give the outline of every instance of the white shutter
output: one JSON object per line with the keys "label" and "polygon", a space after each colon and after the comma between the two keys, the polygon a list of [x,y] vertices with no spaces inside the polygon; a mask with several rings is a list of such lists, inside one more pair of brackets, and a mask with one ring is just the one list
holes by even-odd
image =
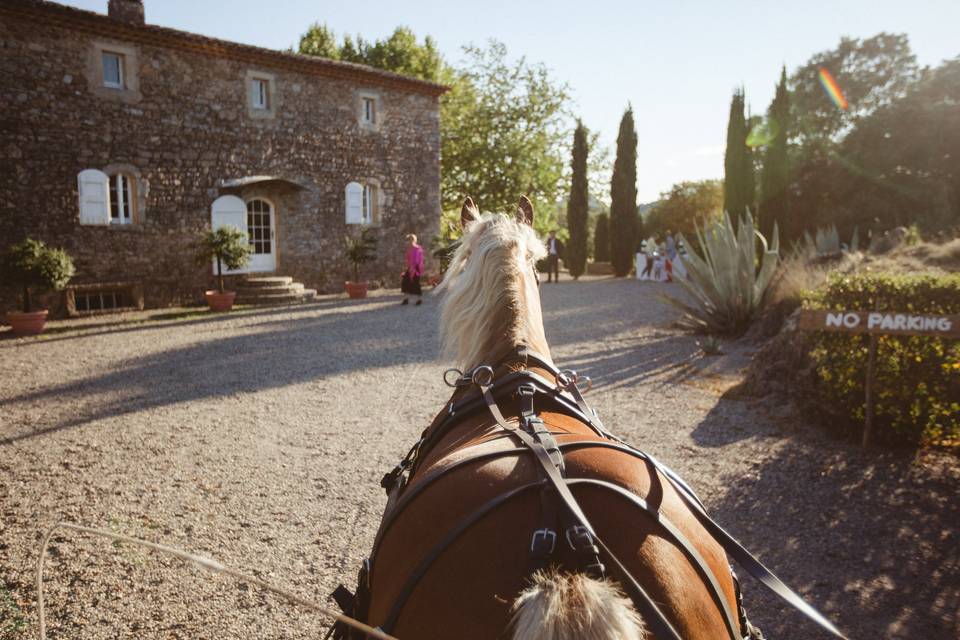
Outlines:
{"label": "white shutter", "polygon": [[[233,195],[225,195],[216,199],[211,206],[211,228],[215,230],[220,227],[229,226],[236,228],[246,235],[248,233],[247,226],[247,214],[246,205],[242,199]],[[246,269],[230,270],[224,268],[223,274],[243,273]],[[216,259],[212,262],[213,275],[217,274]]]}
{"label": "white shutter", "polygon": [[106,225],[110,224],[109,201],[109,177],[101,171],[94,169],[82,170],[78,175],[78,188],[80,219],[80,223],[84,225]]}
{"label": "white shutter", "polygon": [[346,224],[360,224],[363,222],[362,217],[362,209],[363,187],[358,183],[352,182],[346,185],[345,194]]}

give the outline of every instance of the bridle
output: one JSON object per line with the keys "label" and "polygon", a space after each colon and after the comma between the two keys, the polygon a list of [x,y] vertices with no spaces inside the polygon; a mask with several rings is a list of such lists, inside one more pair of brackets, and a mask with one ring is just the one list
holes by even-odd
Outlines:
{"label": "bridle", "polygon": [[[733,613],[714,573],[699,552],[664,513],[624,487],[603,480],[566,477],[563,453],[590,448],[616,450],[644,461],[668,481],[701,524],[730,556],[775,594],[836,637],[845,638],[835,626],[775,576],[709,516],[696,494],[678,475],[650,455],[631,446],[607,430],[595,411],[586,404],[578,383],[591,384],[571,370],[558,370],[544,358],[523,348],[508,355],[498,366],[480,365],[465,373],[452,368],[443,374],[446,383],[457,390],[444,413],[438,416],[400,463],[380,483],[391,494],[399,496],[392,510],[385,516],[370,556],[375,559],[380,543],[405,507],[435,482],[466,465],[508,456],[534,455],[540,473],[537,481],[514,487],[494,497],[455,524],[409,574],[381,629],[390,634],[418,583],[442,553],[481,518],[522,493],[540,492],[542,525],[531,533],[529,573],[547,567],[563,543],[568,544],[577,562],[565,568],[598,578],[611,577],[618,581],[656,637],[663,640],[680,640],[679,634],[654,601],[594,529],[569,488],[586,485],[619,496],[647,514],[688,559],[704,581],[720,611],[731,640],[760,640],[763,636],[746,618],[735,573],[734,578],[738,611]],[[507,436],[519,441],[519,447],[468,455],[422,478],[408,490],[406,486],[429,450],[464,417],[485,409]],[[577,440],[558,443],[539,417],[537,406],[574,417],[592,429],[603,440]],[[356,596],[341,586],[334,595],[345,612],[364,621],[368,607],[371,564],[365,560]],[[513,425],[502,413],[498,400],[518,398],[520,404],[517,422]],[[551,374],[552,381],[527,368],[532,365]],[[524,369],[511,371],[510,363],[523,363]]]}

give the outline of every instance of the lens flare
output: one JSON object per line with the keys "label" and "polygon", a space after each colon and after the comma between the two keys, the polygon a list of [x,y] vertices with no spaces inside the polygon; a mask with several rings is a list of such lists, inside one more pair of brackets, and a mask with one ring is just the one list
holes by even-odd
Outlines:
{"label": "lens flare", "polygon": [[835,78],[824,66],[819,69],[819,80],[825,92],[832,102],[840,109],[846,111],[849,105],[848,102]]}

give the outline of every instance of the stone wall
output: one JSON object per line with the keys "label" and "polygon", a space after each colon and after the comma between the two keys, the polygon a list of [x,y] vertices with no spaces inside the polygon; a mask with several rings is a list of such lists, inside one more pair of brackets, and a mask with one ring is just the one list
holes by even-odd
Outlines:
{"label": "stone wall", "polygon": [[[4,246],[29,235],[68,250],[78,267],[74,282],[142,281],[147,306],[195,300],[212,279],[209,267],[195,267],[191,246],[198,232],[210,224],[210,204],[222,193],[221,181],[257,175],[277,176],[298,184],[267,183],[232,192],[244,198],[267,197],[277,206],[277,271],[323,291],[339,291],[349,270],[342,253],[346,233],[344,188],[349,181],[375,180],[381,187],[380,260],[368,266],[366,276],[395,287],[402,267],[405,234],[412,232],[427,241],[437,232],[439,217],[439,116],[437,95],[378,84],[375,74],[370,81],[325,77],[309,72],[271,66],[269,59],[244,61],[159,45],[151,38],[137,39],[137,28],[127,28],[124,40],[72,28],[67,23],[0,14],[0,189],[0,241]],[[141,208],[133,225],[91,226],[79,224],[77,174],[83,169],[117,167],[136,173]],[[136,76],[134,90],[105,92],[96,64],[102,48],[127,52]],[[273,78],[272,117],[250,117],[247,75],[253,71]],[[360,127],[356,108],[358,92],[377,94],[382,122],[376,130]],[[12,307],[14,291],[0,286],[0,310]]]}

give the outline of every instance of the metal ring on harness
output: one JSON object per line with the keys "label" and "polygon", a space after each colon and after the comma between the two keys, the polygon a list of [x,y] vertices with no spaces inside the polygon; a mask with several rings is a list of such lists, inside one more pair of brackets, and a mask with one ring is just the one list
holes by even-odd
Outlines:
{"label": "metal ring on harness", "polygon": [[494,375],[494,371],[492,367],[485,365],[474,368],[471,377],[471,381],[476,385],[482,388],[487,387],[493,382]]}
{"label": "metal ring on harness", "polygon": [[555,376],[555,381],[557,385],[561,390],[566,391],[581,382],[585,382],[587,386],[583,391],[584,393],[592,390],[592,379],[588,376],[581,376],[576,371],[567,369],[559,371]]}
{"label": "metal ring on harness", "polygon": [[[449,387],[455,388],[461,385],[460,381],[464,376],[463,372],[458,369],[454,368],[450,368],[445,371],[443,375],[443,380],[445,384]],[[449,373],[453,373],[457,376],[452,382],[449,378]]]}

